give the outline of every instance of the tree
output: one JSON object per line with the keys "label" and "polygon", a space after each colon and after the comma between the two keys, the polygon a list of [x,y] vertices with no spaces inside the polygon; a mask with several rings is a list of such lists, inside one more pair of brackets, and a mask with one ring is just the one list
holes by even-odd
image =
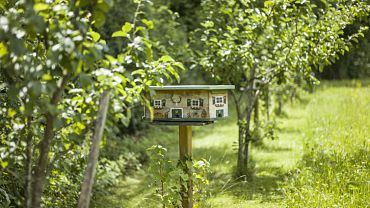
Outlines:
{"label": "tree", "polygon": [[277,85],[292,81],[298,75],[311,83],[317,81],[312,75],[312,69],[316,67],[322,68],[338,58],[338,54],[348,50],[351,43],[361,36],[366,27],[361,27],[350,35],[343,37],[343,30],[358,18],[369,15],[369,5],[362,1],[322,1],[324,5],[322,9],[318,9],[316,4],[309,1],[283,0],[269,1],[260,1],[256,0],[246,1],[235,0],[229,1],[224,0],[214,1],[207,0],[202,2],[204,18],[202,26],[197,33],[203,48],[199,52],[201,66],[212,74],[216,81],[223,84],[233,84],[237,86],[237,90],[231,93],[235,103],[238,119],[239,132],[237,170],[239,175],[243,175],[248,167],[249,151],[249,145],[251,140],[252,124],[251,120],[256,103],[263,90],[272,88]]}
{"label": "tree", "polygon": [[[88,144],[86,140],[93,133],[92,122],[96,118],[98,101],[102,93],[109,91],[112,98],[109,105],[111,119],[117,121],[130,116],[129,109],[136,102],[147,104],[142,92],[147,91],[149,85],[161,84],[161,80],[179,79],[176,69],[183,66],[166,55],[155,59],[152,49],[152,44],[148,36],[149,20],[141,20],[133,24],[127,23],[113,36],[128,37],[127,48],[115,57],[108,54],[107,44],[93,28],[101,26],[105,19],[104,13],[110,5],[103,1],[25,1],[23,2],[1,4],[3,14],[0,18],[0,63],[1,108],[5,114],[1,116],[0,138],[2,154],[0,160],[3,172],[0,177],[8,179],[10,188],[12,184],[10,174],[24,184],[24,203],[24,207],[40,207],[46,182],[53,177],[54,164],[61,162],[63,155],[75,153],[84,158]],[[14,186],[19,194],[19,184]],[[23,174],[27,180],[22,182]],[[145,1],[138,1],[139,5]]]}

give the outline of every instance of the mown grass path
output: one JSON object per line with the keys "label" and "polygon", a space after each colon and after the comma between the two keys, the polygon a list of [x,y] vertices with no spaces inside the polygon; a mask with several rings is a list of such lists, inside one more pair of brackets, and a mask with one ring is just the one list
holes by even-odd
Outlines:
{"label": "mown grass path", "polygon": [[282,193],[279,185],[284,179],[289,170],[293,169],[295,165],[301,158],[303,147],[302,140],[303,136],[302,127],[305,122],[305,104],[296,104],[286,109],[287,115],[283,118],[278,118],[277,120],[280,130],[277,131],[277,140],[265,140],[263,145],[251,146],[251,164],[254,165],[254,176],[252,180],[235,180],[232,175],[233,169],[236,165],[236,151],[233,144],[236,140],[237,136],[237,127],[234,119],[223,121],[207,128],[196,135],[194,143],[194,158],[205,158],[210,160],[213,173],[211,179],[211,190],[212,195],[208,202],[210,207],[223,207],[226,205],[233,208],[242,207],[281,207]]}
{"label": "mown grass path", "polygon": [[[212,172],[210,176],[210,196],[206,203],[208,207],[216,208],[220,207],[237,208],[259,207],[263,208],[274,207],[284,207],[284,196],[281,187],[285,185],[287,179],[292,175],[290,172],[296,169],[305,151],[305,143],[307,143],[307,131],[316,126],[309,123],[309,118],[317,111],[319,113],[321,108],[329,109],[324,103],[322,107],[315,105],[312,101],[316,102],[328,94],[320,92],[316,95],[310,95],[306,96],[306,102],[290,104],[285,107],[286,116],[277,119],[279,129],[277,133],[278,140],[265,140],[263,145],[256,146],[252,145],[251,150],[251,163],[254,164],[254,175],[253,180],[235,180],[232,174],[233,169],[236,165],[236,153],[237,129],[235,115],[232,114],[230,118],[205,127],[193,127],[193,155],[195,159],[199,159],[204,158],[210,161]],[[150,180],[144,167],[144,169],[129,177],[118,186],[114,188],[115,195],[105,198],[105,203],[112,207],[159,207],[158,203],[152,199],[153,188],[148,187]],[[170,156],[175,162],[178,158],[178,145],[177,141],[178,137],[178,129],[175,127],[160,127],[153,128],[145,142],[148,147],[159,142],[167,148]],[[336,90],[331,88],[330,93],[335,97],[341,97],[341,89]],[[155,140],[151,143],[152,138],[161,138]]]}

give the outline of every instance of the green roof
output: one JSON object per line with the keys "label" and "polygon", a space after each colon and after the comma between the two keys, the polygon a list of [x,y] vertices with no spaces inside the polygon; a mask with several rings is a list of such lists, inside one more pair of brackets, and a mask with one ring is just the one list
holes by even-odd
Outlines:
{"label": "green roof", "polygon": [[148,87],[151,89],[158,90],[224,90],[235,89],[235,86],[233,85],[168,85],[166,86],[152,86]]}

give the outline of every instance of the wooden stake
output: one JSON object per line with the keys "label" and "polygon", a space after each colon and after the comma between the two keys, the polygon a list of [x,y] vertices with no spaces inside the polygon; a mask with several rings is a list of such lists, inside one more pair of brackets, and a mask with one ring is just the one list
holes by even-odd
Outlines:
{"label": "wooden stake", "polygon": [[96,119],[95,124],[94,134],[92,135],[92,139],[89,156],[88,162],[87,166],[85,170],[84,180],[81,188],[80,197],[78,203],[78,208],[89,208],[90,198],[96,172],[96,168],[98,160],[100,143],[103,135],[105,124],[108,109],[109,105],[110,96],[110,92],[111,91],[107,90],[102,93],[101,98],[99,104],[99,108]]}
{"label": "wooden stake", "polygon": [[[180,161],[184,164],[186,164],[186,161],[190,160],[191,162],[192,158],[192,126],[179,126],[179,145]],[[193,198],[192,177],[191,169],[186,168],[185,166],[185,171],[187,172],[189,176],[189,180],[187,184],[187,192],[186,189],[182,190],[182,195],[181,193],[182,199],[182,207],[185,208],[192,208],[193,206],[193,202],[192,198]]]}

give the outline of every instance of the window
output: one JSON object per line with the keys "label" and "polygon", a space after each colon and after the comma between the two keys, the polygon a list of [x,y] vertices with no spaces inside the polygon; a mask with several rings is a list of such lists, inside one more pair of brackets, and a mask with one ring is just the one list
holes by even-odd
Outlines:
{"label": "window", "polygon": [[221,118],[224,117],[224,110],[222,109],[220,110],[216,110],[216,116],[217,118]]}
{"label": "window", "polygon": [[192,99],[191,102],[191,107],[194,108],[199,108],[200,104],[200,101],[197,99]]}
{"label": "window", "polygon": [[176,119],[183,118],[183,109],[181,108],[171,108],[171,110],[172,118]]}
{"label": "window", "polygon": [[215,99],[215,105],[218,106],[222,106],[224,103],[224,98],[221,96],[216,96]]}
{"label": "window", "polygon": [[203,107],[204,100],[200,98],[198,99],[187,99],[187,106],[193,108],[198,108]]}
{"label": "window", "polygon": [[162,108],[162,100],[154,100],[154,108]]}

